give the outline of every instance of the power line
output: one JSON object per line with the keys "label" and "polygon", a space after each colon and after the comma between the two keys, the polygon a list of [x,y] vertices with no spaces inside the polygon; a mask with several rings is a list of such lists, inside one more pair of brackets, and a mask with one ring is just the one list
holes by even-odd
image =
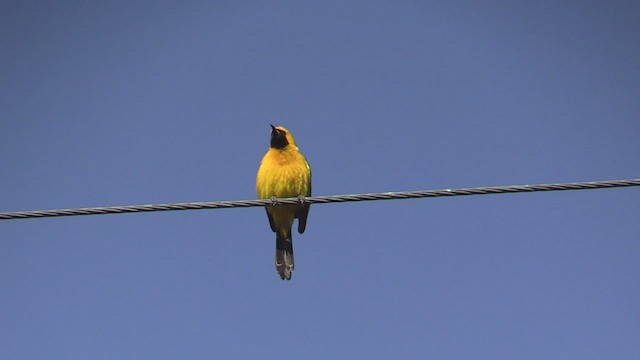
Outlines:
{"label": "power line", "polygon": [[456,196],[513,193],[573,190],[580,190],[640,186],[640,178],[634,179],[585,182],[503,186],[449,189],[375,193],[292,198],[257,200],[224,201],[212,202],[196,202],[164,204],[118,206],[45,210],[14,212],[0,212],[0,220],[34,218],[87,215],[113,214],[160,211],[195,210],[246,207],[255,207],[268,205],[309,203],[310,204],[318,204],[342,202],[365,201]]}

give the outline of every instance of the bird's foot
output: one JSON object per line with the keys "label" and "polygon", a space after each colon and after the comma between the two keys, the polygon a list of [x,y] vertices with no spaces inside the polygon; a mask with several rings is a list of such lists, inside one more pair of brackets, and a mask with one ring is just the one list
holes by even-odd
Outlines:
{"label": "bird's foot", "polygon": [[271,206],[274,206],[278,204],[278,201],[276,197],[274,196],[273,196],[270,198]]}
{"label": "bird's foot", "polygon": [[306,200],[305,196],[301,195],[300,195],[296,198],[298,198],[298,203],[299,201],[300,205],[304,205],[306,201]]}

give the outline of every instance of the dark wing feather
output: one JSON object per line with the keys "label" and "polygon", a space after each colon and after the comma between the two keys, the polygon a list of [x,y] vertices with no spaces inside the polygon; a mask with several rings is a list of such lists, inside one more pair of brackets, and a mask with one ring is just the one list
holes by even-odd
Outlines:
{"label": "dark wing feather", "polygon": [[[310,204],[306,203],[297,209],[295,214],[295,218],[298,218],[298,231],[300,234],[304,233],[310,208]],[[307,192],[304,196],[311,196],[311,172],[309,175],[309,186]]]}
{"label": "dark wing feather", "polygon": [[300,234],[304,233],[304,232],[306,228],[307,219],[310,208],[310,204],[304,204],[297,209],[294,217],[298,218],[298,231]]}
{"label": "dark wing feather", "polygon": [[[271,214],[268,210],[268,207],[265,207],[266,212],[268,216],[270,226],[273,232],[276,232],[276,229],[273,218]],[[269,206],[271,205],[266,205]]]}

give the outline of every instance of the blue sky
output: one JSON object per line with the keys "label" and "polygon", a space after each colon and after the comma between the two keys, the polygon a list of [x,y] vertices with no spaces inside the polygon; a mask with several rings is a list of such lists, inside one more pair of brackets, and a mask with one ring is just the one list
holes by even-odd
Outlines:
{"label": "blue sky", "polygon": [[[0,211],[199,201],[255,199],[255,174],[269,143],[269,123],[289,127],[313,168],[313,195],[637,178],[640,165],[640,5],[632,2],[413,2],[409,1],[297,2],[69,2],[5,1],[0,7]],[[637,359],[640,352],[640,188],[602,190],[337,204],[312,206],[306,233],[295,236],[296,270],[291,282],[280,281],[273,264],[275,241],[262,208],[0,221],[0,359],[230,359],[423,358],[446,359]]]}

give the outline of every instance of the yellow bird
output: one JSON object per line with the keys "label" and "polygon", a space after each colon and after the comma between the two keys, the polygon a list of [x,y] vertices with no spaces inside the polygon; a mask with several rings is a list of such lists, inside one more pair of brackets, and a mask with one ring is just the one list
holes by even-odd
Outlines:
{"label": "yellow bird", "polygon": [[[292,135],[287,129],[281,126],[276,127],[272,126],[270,148],[262,160],[257,176],[256,187],[258,197],[262,199],[285,198],[311,195],[311,169],[304,155],[300,152]],[[267,205],[266,210],[272,231],[276,233],[276,248],[275,265],[278,273],[282,279],[290,280],[294,269],[294,264],[292,230],[294,219],[298,218],[298,231],[301,235],[305,230],[310,204],[302,204],[300,205]]]}

